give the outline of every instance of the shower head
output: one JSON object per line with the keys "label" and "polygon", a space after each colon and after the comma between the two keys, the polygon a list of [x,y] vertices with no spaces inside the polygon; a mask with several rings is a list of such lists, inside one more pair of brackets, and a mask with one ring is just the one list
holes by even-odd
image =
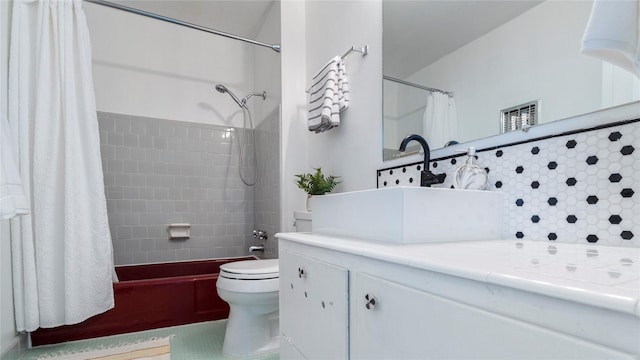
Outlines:
{"label": "shower head", "polygon": [[255,92],[248,95],[241,100],[234,95],[226,86],[219,84],[215,86],[216,90],[221,93],[228,93],[237,104],[241,107],[247,109],[246,104],[247,100],[253,96],[260,96],[264,99],[266,99],[266,90],[261,93]]}
{"label": "shower head", "polygon": [[216,90],[221,93],[228,93],[233,100],[241,107],[246,107],[245,104],[246,100],[242,101],[237,98],[232,92],[223,85],[219,84],[215,86],[215,88]]}

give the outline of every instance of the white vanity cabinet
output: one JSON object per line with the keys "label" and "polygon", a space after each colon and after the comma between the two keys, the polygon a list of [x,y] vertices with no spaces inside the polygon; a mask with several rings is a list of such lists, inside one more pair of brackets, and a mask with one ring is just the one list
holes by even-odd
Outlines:
{"label": "white vanity cabinet", "polygon": [[281,358],[286,359],[314,358],[321,359],[344,359],[348,357],[348,271],[344,268],[310,258],[285,249],[280,249],[280,308],[288,310],[280,313],[281,349]]}
{"label": "white vanity cabinet", "polygon": [[[591,359],[639,359],[640,345],[635,339],[640,338],[640,317],[623,313],[486,283],[483,276],[474,277],[471,270],[467,278],[455,274],[455,264],[445,260],[449,273],[441,273],[422,265],[418,266],[407,252],[415,252],[422,248],[381,246],[376,250],[363,250],[366,243],[346,239],[342,242],[301,234],[279,234],[281,291],[280,326],[282,338],[280,359],[526,359],[568,358]],[[441,249],[435,259],[446,260],[447,252]],[[380,256],[369,257],[378,250],[387,251]],[[614,333],[603,329],[616,329]]]}
{"label": "white vanity cabinet", "polygon": [[[520,321],[489,312],[440,296],[365,274],[355,273],[352,277],[350,300],[352,304],[350,340],[350,359],[525,359],[607,359],[624,358],[623,354]],[[369,299],[375,299],[375,306],[364,306],[369,303]]]}

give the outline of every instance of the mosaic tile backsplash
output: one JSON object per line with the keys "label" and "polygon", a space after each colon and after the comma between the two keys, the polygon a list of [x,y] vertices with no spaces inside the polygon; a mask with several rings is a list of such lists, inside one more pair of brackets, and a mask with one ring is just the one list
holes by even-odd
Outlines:
{"label": "mosaic tile backsplash", "polygon": [[[487,190],[505,192],[505,214],[503,232],[505,238],[536,240],[569,243],[596,243],[600,245],[640,247],[640,141],[640,119],[602,128],[518,144],[478,150],[476,162],[488,171],[489,183]],[[421,163],[414,163],[377,171],[378,187],[405,186],[419,186]],[[448,176],[441,187],[452,187],[453,172],[465,162],[466,154],[458,156],[431,160],[431,171],[437,174],[444,173]]]}

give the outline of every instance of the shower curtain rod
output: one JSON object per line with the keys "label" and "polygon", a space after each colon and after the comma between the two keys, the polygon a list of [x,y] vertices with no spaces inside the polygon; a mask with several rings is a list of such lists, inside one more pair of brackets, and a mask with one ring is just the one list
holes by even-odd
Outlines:
{"label": "shower curtain rod", "polygon": [[428,87],[423,86],[392,77],[388,76],[383,76],[383,79],[414,87],[417,88],[432,92],[437,92],[445,94],[449,96],[449,97],[453,97],[453,92],[450,92],[434,88]]}
{"label": "shower curtain rod", "polygon": [[167,17],[160,15],[137,9],[103,0],[84,0],[84,1],[109,7],[160,20],[171,23],[202,31],[225,37],[236,40],[238,40],[257,45],[270,48],[280,54],[281,48],[280,44],[269,44],[242,37],[228,33],[212,29],[198,25]]}

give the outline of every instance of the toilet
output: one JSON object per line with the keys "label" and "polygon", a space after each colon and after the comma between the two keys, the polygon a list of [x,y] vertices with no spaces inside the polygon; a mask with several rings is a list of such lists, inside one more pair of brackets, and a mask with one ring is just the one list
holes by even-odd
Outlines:
{"label": "toilet", "polygon": [[312,232],[312,213],[308,211],[295,211],[294,214],[296,232]]}
{"label": "toilet", "polygon": [[[250,260],[227,263],[220,266],[220,271],[216,286],[219,297],[230,305],[230,310],[222,352],[226,355],[236,357],[248,357],[279,351],[279,259],[268,259],[266,260]],[[295,211],[294,215],[297,232],[310,232],[312,228],[312,213],[303,211]]]}
{"label": "toilet", "polygon": [[279,347],[279,268],[278,259],[270,259],[266,260],[250,260],[227,263],[220,266],[220,271],[216,286],[219,297],[230,305],[230,310],[222,352],[227,356],[244,357],[258,355],[277,351]]}

